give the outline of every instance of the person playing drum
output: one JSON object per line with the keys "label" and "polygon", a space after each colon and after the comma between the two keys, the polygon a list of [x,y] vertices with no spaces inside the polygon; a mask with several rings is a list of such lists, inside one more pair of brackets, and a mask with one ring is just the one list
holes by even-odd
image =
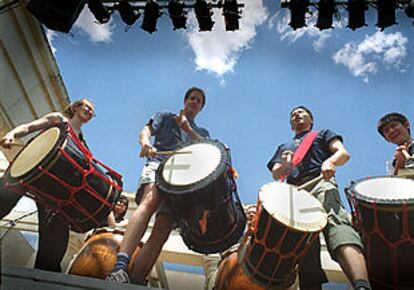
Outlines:
{"label": "person playing drum", "polygon": [[[287,183],[295,185],[301,185],[317,177],[322,174],[323,179],[315,185],[311,185],[307,188],[322,204],[328,214],[328,223],[323,231],[330,255],[334,260],[338,262],[355,289],[371,289],[368,277],[362,242],[357,232],[352,227],[346,211],[341,203],[335,177],[336,167],[345,164],[350,157],[342,142],[342,137],[330,130],[320,130],[304,158],[296,167],[292,168],[291,160],[294,152],[313,126],[314,120],[311,111],[302,105],[293,109],[290,114],[290,125],[295,134],[294,138],[278,147],[268,166],[275,180],[280,180],[287,175]],[[313,271],[308,263],[302,263],[300,271],[306,276]]]}
{"label": "person playing drum", "polygon": [[[46,209],[37,202],[38,214],[39,235],[38,250],[36,255],[35,268],[51,271],[60,272],[62,268],[60,264],[67,247],[69,235],[69,225],[61,219],[56,216],[51,210]],[[62,123],[67,123],[79,139],[86,146],[81,129],[82,126],[90,121],[94,116],[94,107],[91,101],[87,99],[80,99],[70,104],[62,113],[58,112],[53,112],[31,122],[19,125],[7,133],[0,141],[0,146],[8,150],[14,143],[16,138],[22,137],[34,132],[37,132]],[[9,214],[22,196],[11,190],[5,186],[5,178],[0,178],[0,219]]]}
{"label": "person playing drum", "polygon": [[379,120],[377,127],[378,132],[385,138],[385,140],[393,144],[397,145],[392,163],[394,171],[392,171],[393,175],[397,175],[398,170],[405,168],[414,169],[414,143],[411,137],[410,130],[410,124],[407,118],[403,115],[397,112],[393,112],[385,115]]}
{"label": "person playing drum", "polygon": [[[139,137],[141,148],[140,157],[147,157],[147,162],[143,169],[136,196],[137,208],[130,218],[120,250],[117,256],[117,262],[107,280],[120,283],[127,283],[146,284],[146,279],[171,231],[175,220],[170,209],[160,196],[155,184],[155,173],[160,164],[167,156],[157,155],[157,151],[172,151],[193,140],[209,138],[209,132],[195,123],[195,118],[205,105],[206,98],[203,90],[194,86],[185,92],[183,109],[178,115],[170,112],[161,112],[155,113],[141,131]],[[150,218],[158,210],[153,228],[150,237],[144,245],[137,259],[129,280],[128,267],[130,257],[146,231]],[[154,142],[151,146],[150,136],[154,136]]]}

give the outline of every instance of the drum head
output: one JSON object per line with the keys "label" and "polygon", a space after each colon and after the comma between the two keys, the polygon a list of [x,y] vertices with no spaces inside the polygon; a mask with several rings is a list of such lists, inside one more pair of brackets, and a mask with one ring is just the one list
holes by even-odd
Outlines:
{"label": "drum head", "polygon": [[216,178],[222,173],[223,169],[220,170],[221,165],[225,164],[226,161],[223,153],[225,152],[224,145],[215,141],[205,140],[187,146],[181,149],[177,150],[177,152],[182,152],[185,154],[175,154],[167,159],[160,170],[161,170],[161,178],[163,182],[167,187],[178,188],[184,188],[192,185],[199,184],[208,177]]}
{"label": "drum head", "polygon": [[367,178],[355,181],[346,192],[349,194],[349,189],[354,194],[356,199],[370,203],[383,204],[387,205],[407,203],[408,204],[414,204],[414,180],[391,176],[383,176],[379,177]]}
{"label": "drum head", "polygon": [[10,169],[10,176],[13,178],[17,178],[22,176],[29,172],[43,161],[53,149],[59,139],[60,133],[60,128],[54,127],[45,131],[31,141],[20,153],[13,162]]}
{"label": "drum head", "polygon": [[322,230],[325,226],[327,222],[327,215],[320,202],[314,197],[310,195],[307,191],[303,190],[298,191],[295,186],[279,182],[273,182],[265,185],[259,190],[259,199],[264,209],[276,220],[288,227],[299,231],[308,232],[316,232]]}

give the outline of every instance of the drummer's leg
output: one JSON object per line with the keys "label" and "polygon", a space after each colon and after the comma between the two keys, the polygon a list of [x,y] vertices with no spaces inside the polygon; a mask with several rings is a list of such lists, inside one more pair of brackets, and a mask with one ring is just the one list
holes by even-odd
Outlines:
{"label": "drummer's leg", "polygon": [[149,221],[154,212],[156,211],[161,201],[158,191],[155,185],[155,179],[156,171],[159,165],[157,162],[148,162],[143,168],[139,183],[140,184],[138,189],[136,198],[137,208],[134,212],[129,220],[120,249],[120,253],[124,253],[130,257],[142,238],[148,226]]}
{"label": "drummer's leg", "polygon": [[368,277],[365,260],[364,256],[360,248],[354,245],[345,245],[338,247],[335,251],[335,256],[344,272],[350,281],[352,281],[354,285],[356,281],[368,281]]}
{"label": "drummer's leg", "polygon": [[[347,213],[341,202],[338,190],[335,182],[331,180],[332,181],[322,182],[316,194],[317,198],[321,201],[328,215],[328,224],[324,230],[324,234],[327,245],[332,258],[338,262],[347,277],[356,289],[371,289],[368,280],[368,275],[364,256],[362,252],[363,246],[360,237],[356,231],[352,226]],[[361,285],[366,288],[357,288]]]}
{"label": "drummer's leg", "polygon": [[130,257],[133,252],[138,245],[142,238],[148,226],[149,221],[151,217],[158,207],[160,203],[161,199],[159,195],[158,191],[154,183],[150,183],[143,186],[143,196],[137,208],[134,212],[129,220],[123,240],[120,248],[120,252],[127,253]]}
{"label": "drummer's leg", "polygon": [[8,215],[16,205],[22,196],[22,195],[19,194],[9,189],[5,186],[5,178],[0,178],[0,219],[1,219]]}
{"label": "drummer's leg", "polygon": [[134,212],[128,222],[122,243],[121,242],[120,250],[117,255],[117,260],[110,274],[106,279],[106,280],[119,283],[129,283],[128,267],[132,253],[139,244],[148,226],[149,221],[152,215],[156,210],[160,203],[161,199],[154,183],[150,183],[142,186],[143,193],[142,194],[142,198],[138,205],[137,209]]}
{"label": "drummer's leg", "polygon": [[163,246],[167,240],[172,229],[174,224],[174,218],[168,213],[161,212],[157,214],[153,228],[150,236],[142,248],[140,252],[135,261],[135,264],[131,274],[131,279],[134,283],[144,285],[146,284],[146,279],[157,259],[161,251]]}
{"label": "drummer's leg", "polygon": [[299,266],[299,284],[301,290],[318,290],[322,289],[322,284],[327,283],[328,280],[324,271],[322,268],[320,254],[321,249],[319,237],[315,242],[311,245],[305,257]]}
{"label": "drummer's leg", "polygon": [[67,248],[69,237],[69,225],[56,216],[51,216],[50,211],[45,209],[40,205],[38,205],[39,234],[38,249],[36,257],[35,268],[48,271],[61,272],[61,265],[60,265]]}

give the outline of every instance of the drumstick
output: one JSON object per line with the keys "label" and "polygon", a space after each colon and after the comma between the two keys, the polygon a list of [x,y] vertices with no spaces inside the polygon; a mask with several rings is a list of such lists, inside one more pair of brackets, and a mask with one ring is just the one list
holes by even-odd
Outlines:
{"label": "drumstick", "polygon": [[190,154],[193,152],[191,151],[160,151],[156,152],[156,155],[168,155],[183,154]]}
{"label": "drumstick", "polygon": [[323,175],[322,174],[313,179],[297,187],[298,190],[302,190],[309,186],[310,186],[318,182],[323,179]]}
{"label": "drumstick", "polygon": [[13,143],[9,143],[5,145],[7,145],[13,147],[23,147],[27,144]]}
{"label": "drumstick", "polygon": [[407,159],[411,158],[411,156],[406,149],[403,149],[402,152],[405,158]]}

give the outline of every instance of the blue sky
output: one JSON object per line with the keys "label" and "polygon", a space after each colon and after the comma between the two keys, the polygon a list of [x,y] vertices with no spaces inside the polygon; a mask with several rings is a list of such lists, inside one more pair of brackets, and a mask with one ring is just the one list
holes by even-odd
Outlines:
{"label": "blue sky", "polygon": [[288,25],[288,11],[280,8],[279,1],[246,0],[240,31],[225,33],[221,11],[215,10],[215,24],[213,32],[199,33],[192,12],[188,30],[173,31],[170,19],[164,14],[160,19],[157,32],[151,35],[139,28],[141,19],[126,32],[118,15],[114,15],[108,25],[95,25],[91,15],[86,8],[72,30],[72,36],[48,31],[48,36],[71,100],[87,96],[95,103],[97,117],[84,127],[85,135],[96,157],[123,174],[125,191],[135,191],[144,160],[139,158],[138,133],[153,113],[162,110],[177,112],[181,109],[183,94],[190,86],[198,86],[206,90],[207,100],[205,108],[195,121],[210,131],[212,137],[224,143],[231,149],[233,162],[240,175],[238,182],[239,194],[243,202],[252,203],[256,201],[259,188],[272,180],[266,165],[278,145],[293,136],[288,119],[291,108],[297,105],[306,105],[314,112],[316,129],[329,128],[343,135],[345,144],[352,158],[345,166],[338,168],[337,175],[341,190],[353,180],[385,174],[385,161],[391,158],[394,147],[384,141],[376,131],[376,122],[385,113],[398,110],[414,120],[413,82],[414,28],[411,20],[401,10],[398,14],[398,24],[382,32],[375,27],[376,11],[371,7],[368,13],[368,27],[352,31],[346,28],[346,11],[341,10],[342,19],[335,22],[335,29],[321,32],[313,27],[316,13],[308,19],[308,27],[294,32]]}

